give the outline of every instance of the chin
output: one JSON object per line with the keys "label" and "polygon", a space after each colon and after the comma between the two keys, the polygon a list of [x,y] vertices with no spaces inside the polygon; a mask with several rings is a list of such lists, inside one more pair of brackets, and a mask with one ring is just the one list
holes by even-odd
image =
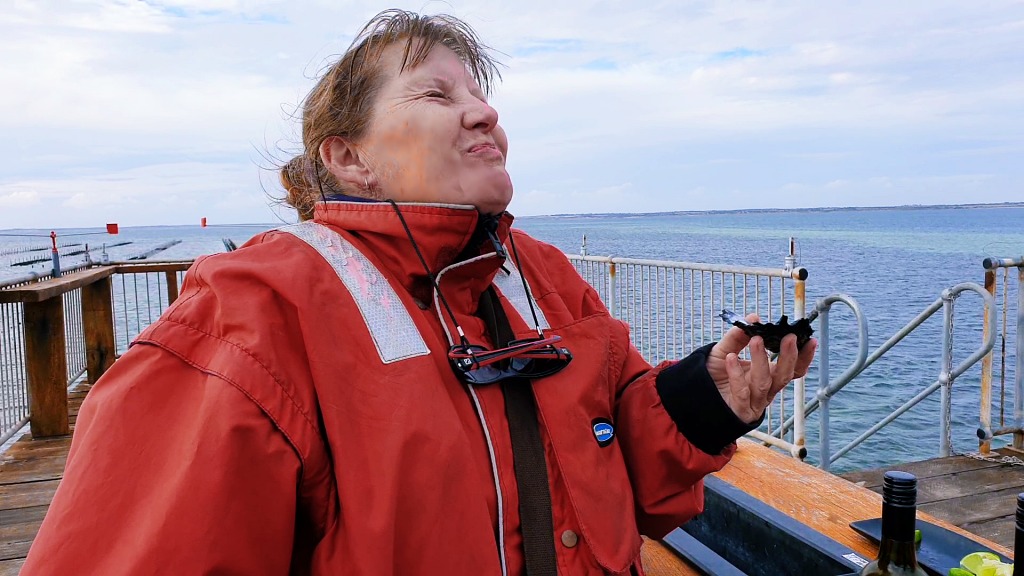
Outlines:
{"label": "chin", "polygon": [[479,179],[475,182],[464,182],[462,190],[475,190],[475,194],[469,195],[464,203],[474,205],[480,213],[494,215],[502,214],[509,205],[513,196],[513,188],[509,176],[505,171],[501,169],[500,174],[490,174],[484,179]]}
{"label": "chin", "polygon": [[475,203],[478,211],[484,214],[495,215],[499,215],[505,211],[510,203],[512,198],[512,193],[510,189],[507,193],[503,192],[497,193],[485,200],[479,201]]}

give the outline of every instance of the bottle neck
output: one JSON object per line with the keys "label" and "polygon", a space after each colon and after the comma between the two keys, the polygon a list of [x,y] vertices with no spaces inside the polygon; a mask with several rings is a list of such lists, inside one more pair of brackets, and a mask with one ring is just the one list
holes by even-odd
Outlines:
{"label": "bottle neck", "polygon": [[904,542],[908,541],[913,543],[914,539],[916,522],[916,507],[900,506],[895,506],[883,501],[882,526],[882,540],[892,540],[898,542]]}
{"label": "bottle neck", "polygon": [[916,570],[918,566],[916,555],[916,548],[912,538],[910,541],[897,541],[883,538],[880,544],[879,553],[877,563],[878,567],[883,569],[890,568],[898,568],[906,570]]}
{"label": "bottle neck", "polygon": [[878,563],[879,568],[894,567],[913,570],[917,568],[916,549],[914,540],[916,520],[916,507],[895,506],[883,501],[882,528],[882,537],[879,550]]}

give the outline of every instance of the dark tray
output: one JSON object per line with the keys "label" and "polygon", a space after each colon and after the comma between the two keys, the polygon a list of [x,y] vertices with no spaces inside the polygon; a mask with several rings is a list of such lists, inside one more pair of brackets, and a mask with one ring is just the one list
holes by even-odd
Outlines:
{"label": "dark tray", "polygon": [[[916,528],[921,531],[921,543],[918,553],[918,562],[926,572],[934,576],[946,576],[951,568],[960,566],[960,560],[968,554],[975,552],[990,552],[996,554],[1005,562],[1012,562],[1008,558],[989,548],[959,534],[922,520],[917,520]],[[875,542],[880,541],[881,531],[881,518],[877,518],[850,523],[851,528]]]}
{"label": "dark tray", "polygon": [[701,572],[716,576],[777,576],[781,574],[813,574],[817,576],[839,576],[854,573],[867,561],[847,547],[780,512],[722,480],[710,476],[705,478],[705,510],[701,515],[665,537],[662,541]]}

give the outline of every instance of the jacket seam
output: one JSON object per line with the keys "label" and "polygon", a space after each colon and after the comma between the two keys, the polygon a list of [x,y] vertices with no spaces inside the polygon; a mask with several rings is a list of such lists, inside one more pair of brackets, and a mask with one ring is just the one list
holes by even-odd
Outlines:
{"label": "jacket seam", "polygon": [[[310,469],[309,465],[298,442],[272,414],[265,405],[261,402],[246,389],[233,379],[224,374],[206,367],[201,366],[177,350],[162,342],[151,340],[138,340],[137,342],[146,345],[150,345],[164,350],[173,355],[202,373],[210,375],[225,382],[240,392],[251,402],[258,407],[266,417],[290,444],[300,463],[300,483],[305,482],[304,478]],[[332,523],[324,522],[321,528],[322,534],[326,534],[339,520],[338,515],[335,514]],[[325,518],[331,518],[329,501],[324,504],[323,509]]]}
{"label": "jacket seam", "polygon": [[305,468],[305,459],[297,443],[281,424],[269,411],[267,407],[242,386],[226,375],[201,365],[186,357],[183,353],[160,341],[146,339],[137,341],[142,344],[154,346],[164,350],[201,372],[215,377],[229,384],[239,391],[253,403],[260,408],[262,413],[268,418],[288,441],[291,445]]}
{"label": "jacket seam", "polygon": [[616,342],[614,335],[608,340],[608,352],[610,377],[609,380],[610,404],[614,416],[617,421],[618,401],[622,392],[631,385],[633,381],[629,382],[622,386],[620,391],[619,381],[622,376],[622,365],[623,359],[619,357],[618,348],[615,344]]}
{"label": "jacket seam", "polygon": [[[262,369],[275,383],[279,389],[288,399],[294,408],[302,417],[317,437],[317,428],[308,414],[296,400],[283,384],[282,380],[275,375],[272,371],[246,348],[236,343],[205,331],[197,327],[168,318],[164,321],[199,333],[230,346],[242,352]],[[164,347],[170,351],[170,347],[154,340],[147,341]],[[234,383],[231,379],[223,376],[224,380]],[[220,376],[220,373],[210,370],[210,372]],[[180,354],[176,350],[174,354]],[[192,363],[189,359],[185,361]],[[197,368],[202,368],[196,365]]]}

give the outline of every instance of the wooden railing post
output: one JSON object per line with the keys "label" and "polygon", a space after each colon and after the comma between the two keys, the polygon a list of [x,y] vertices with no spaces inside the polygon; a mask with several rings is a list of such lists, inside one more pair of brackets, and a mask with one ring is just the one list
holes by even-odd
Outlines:
{"label": "wooden railing post", "polygon": [[82,287],[82,310],[86,355],[86,364],[89,383],[96,383],[100,376],[113,364],[116,354],[113,311],[111,295],[111,277],[107,276]]}
{"label": "wooden railing post", "polygon": [[35,438],[66,435],[70,433],[67,390],[67,365],[63,305],[63,298],[59,295],[41,301],[24,303],[25,340],[31,433]]}
{"label": "wooden railing post", "polygon": [[179,295],[179,289],[177,281],[177,271],[170,270],[165,272],[165,276],[167,287],[168,305],[173,304]]}

